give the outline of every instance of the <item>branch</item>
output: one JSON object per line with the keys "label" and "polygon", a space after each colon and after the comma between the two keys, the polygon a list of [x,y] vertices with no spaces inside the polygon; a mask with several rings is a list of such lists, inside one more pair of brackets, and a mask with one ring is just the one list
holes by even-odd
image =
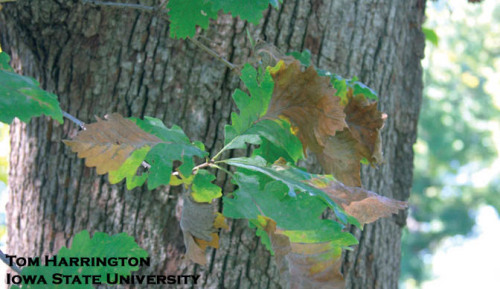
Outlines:
{"label": "branch", "polygon": [[19,274],[21,274],[21,269],[14,264],[10,264],[12,263],[8,261],[10,260],[7,258],[5,253],[1,250],[0,251],[0,259],[8,266],[13,270]]}
{"label": "branch", "polygon": [[64,111],[62,111],[64,117],[68,118],[70,120],[79,126],[82,130],[86,130],[85,123],[75,117]]}
{"label": "branch", "polygon": [[142,11],[152,12],[157,10],[157,8],[155,7],[147,6],[138,4],[120,3],[111,2],[107,2],[92,0],[83,0],[81,1],[85,4],[89,4],[99,6],[109,6],[117,8],[133,9],[144,10]]}
{"label": "branch", "polygon": [[225,64],[229,69],[233,70],[237,70],[238,68],[237,66],[228,61],[222,57],[217,53],[194,38],[188,38],[190,41],[198,47],[217,59],[218,60]]}

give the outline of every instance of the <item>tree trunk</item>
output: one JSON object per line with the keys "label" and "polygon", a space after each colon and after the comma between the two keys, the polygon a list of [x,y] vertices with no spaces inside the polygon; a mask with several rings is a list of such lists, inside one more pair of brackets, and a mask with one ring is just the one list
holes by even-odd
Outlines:
{"label": "tree trunk", "polygon": [[[235,109],[230,95],[239,85],[238,76],[188,41],[170,39],[168,22],[150,13],[129,9],[92,6],[81,1],[20,0],[6,4],[0,14],[1,47],[11,55],[16,69],[39,79],[43,88],[58,94],[62,109],[88,123],[111,112],[118,112],[126,116],[153,116],[162,119],[167,126],[178,123],[192,140],[202,140],[211,154],[222,148],[223,126],[230,122],[230,113]],[[11,128],[10,196],[7,210],[9,234],[8,253],[24,256],[52,255],[62,246],[69,246],[71,236],[84,229],[111,233],[128,232],[152,256],[152,266],[140,269],[143,274],[201,274],[201,283],[194,288],[282,288],[274,261],[255,235],[242,221],[230,221],[230,231],[221,233],[220,249],[209,251],[207,267],[196,266],[183,259],[184,249],[176,208],[179,197],[178,190],[165,188],[147,192],[145,187],[128,191],[124,184],[110,185],[105,176],[98,176],[60,142],[76,134],[78,128],[70,122],[60,125],[45,118],[36,118],[26,125],[16,121]],[[212,43],[212,48],[233,63],[242,64],[251,52],[245,29],[286,51],[310,49],[315,65],[346,77],[357,76],[380,94],[379,109],[388,114],[383,136],[385,162],[377,168],[362,168],[363,186],[383,195],[403,200],[408,199],[412,181],[413,153],[422,89],[420,60],[423,56],[424,39],[421,30],[426,0],[390,1],[360,0],[354,1],[288,0],[277,10],[269,9],[257,27],[227,16],[220,17],[204,34]],[[357,249],[345,254],[343,269],[348,288],[398,288],[401,228],[405,225],[406,213],[366,226],[363,232],[351,229],[361,242]],[[217,179],[228,190],[232,187],[221,173]],[[141,4],[152,5],[157,2],[144,0]]]}

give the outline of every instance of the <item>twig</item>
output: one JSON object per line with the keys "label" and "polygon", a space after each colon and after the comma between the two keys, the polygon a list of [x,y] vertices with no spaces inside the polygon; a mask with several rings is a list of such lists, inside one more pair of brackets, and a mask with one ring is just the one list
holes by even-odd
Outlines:
{"label": "twig", "polygon": [[217,53],[194,38],[188,38],[190,41],[198,47],[217,59],[218,60],[225,64],[228,68],[232,70],[236,70],[238,67],[225,59],[222,57]]}
{"label": "twig", "polygon": [[7,265],[12,269],[19,274],[21,274],[21,269],[14,264],[11,264],[11,260],[10,262],[8,258],[7,258],[5,253],[1,250],[0,251],[0,259]]}
{"label": "twig", "polygon": [[156,7],[148,6],[137,4],[121,3],[111,2],[107,2],[92,0],[82,0],[83,3],[86,4],[115,7],[115,8],[136,9],[141,10],[149,12],[153,12],[154,11],[158,9]]}
{"label": "twig", "polygon": [[222,167],[212,163],[211,165],[210,163],[210,167],[216,168],[223,171],[227,174],[231,176],[232,177],[234,177],[233,173],[226,169]]}
{"label": "twig", "polygon": [[64,111],[62,111],[64,117],[68,118],[70,120],[79,126],[82,130],[86,130],[85,123],[75,117]]}

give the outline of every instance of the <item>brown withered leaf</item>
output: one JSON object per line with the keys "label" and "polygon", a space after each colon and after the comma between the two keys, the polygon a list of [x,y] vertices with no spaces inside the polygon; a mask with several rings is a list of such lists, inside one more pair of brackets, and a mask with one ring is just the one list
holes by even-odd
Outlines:
{"label": "brown withered leaf", "polygon": [[279,234],[276,233],[277,229],[276,225],[277,225],[275,221],[269,218],[264,216],[260,216],[260,218],[266,221],[265,231],[267,232],[271,242],[271,245],[273,249],[276,262],[281,274],[285,273],[288,269],[288,265],[284,258],[292,251],[291,246],[289,238],[285,235]]}
{"label": "brown withered leaf", "polygon": [[338,181],[316,178],[309,181],[310,184],[324,191],[350,215],[354,217],[362,224],[370,223],[384,217],[388,217],[399,212],[407,207],[407,202],[399,201],[385,197],[359,187],[348,187]]}
{"label": "brown withered leaf", "polygon": [[296,243],[290,242],[289,238],[285,235],[280,233],[282,231],[276,228],[276,223],[274,220],[267,218],[267,223],[265,230],[269,235],[277,263],[279,269],[283,279],[287,281],[291,289],[307,289],[312,288],[327,289],[345,289],[345,283],[340,270],[341,262],[341,248],[333,245],[329,242],[317,243]]}
{"label": "brown withered leaf", "polygon": [[85,158],[85,164],[89,167],[96,167],[97,174],[104,174],[110,171],[118,170],[134,151],[147,145],[153,146],[163,141],[159,138],[140,129],[136,124],[129,120],[124,118],[120,114],[115,113],[106,116],[106,121],[97,117],[97,122],[86,125],[86,130],[82,131],[72,140],[63,140],[64,143],[70,147],[72,151],[78,153],[78,158]]}
{"label": "brown withered leaf", "polygon": [[319,76],[313,66],[308,67],[305,71],[301,71],[301,65],[299,61],[295,60],[287,63],[280,61],[277,66],[270,70],[272,76],[275,84],[273,94],[266,115],[267,117],[274,118],[281,116],[287,117],[298,130],[297,135],[301,141],[305,151],[307,147],[317,150],[324,146],[328,138],[335,135],[336,131],[340,131],[346,126],[344,108],[340,103],[340,98],[334,96],[336,90],[331,86],[329,77]]}
{"label": "brown withered leaf", "polygon": [[353,138],[348,130],[344,130],[329,138],[323,150],[315,151],[319,162],[326,173],[331,174],[338,180],[349,186],[361,186],[361,182],[360,173],[362,156],[358,149],[358,142]]}
{"label": "brown withered leaf", "polygon": [[378,163],[382,160],[380,131],[383,126],[386,115],[377,110],[377,103],[371,103],[362,96],[352,96],[352,88],[347,95],[348,103],[344,110],[348,127],[334,136],[328,137],[325,146],[317,150],[313,150],[326,173],[333,174],[340,181],[348,186],[357,187],[361,187],[360,170],[361,167],[360,162],[364,157],[372,164]]}
{"label": "brown withered leaf", "polygon": [[378,110],[376,102],[371,103],[361,95],[357,96],[352,96],[352,89],[347,93],[348,103],[344,110],[346,114],[346,121],[351,135],[359,144],[358,149],[361,155],[366,158],[372,163],[376,163],[381,161],[380,131],[384,125],[384,121],[387,116]]}
{"label": "brown withered leaf", "polygon": [[212,203],[199,203],[194,201],[190,196],[186,196],[184,199],[180,224],[183,233],[185,246],[186,246],[186,257],[194,262],[202,265],[206,265],[206,260],[205,251],[208,246],[218,248],[219,244],[219,237],[216,231],[220,228],[228,229],[225,219],[220,213],[214,213],[214,208]]}

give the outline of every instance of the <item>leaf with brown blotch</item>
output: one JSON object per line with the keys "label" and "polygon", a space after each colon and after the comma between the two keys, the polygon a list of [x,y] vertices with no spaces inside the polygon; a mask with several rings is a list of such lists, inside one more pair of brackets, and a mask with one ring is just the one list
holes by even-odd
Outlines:
{"label": "leaf with brown blotch", "polygon": [[344,110],[348,127],[334,136],[329,137],[326,142],[325,146],[317,150],[311,149],[316,155],[325,172],[334,175],[336,179],[348,186],[357,187],[361,187],[360,170],[361,167],[360,162],[364,157],[372,164],[378,163],[382,160],[380,131],[383,126],[386,115],[377,110],[377,103],[370,103],[363,95],[353,96],[351,88],[347,95],[348,103]]}
{"label": "leaf with brown blotch", "polygon": [[335,135],[336,131],[340,131],[346,126],[344,108],[340,103],[340,98],[334,96],[336,90],[331,86],[329,77],[319,76],[314,67],[310,66],[304,71],[302,71],[300,61],[295,61],[288,63],[281,61],[274,67],[269,69],[275,84],[272,97],[265,117],[274,118],[281,116],[287,117],[298,130],[297,135],[301,141],[305,151],[308,146],[317,151],[324,146],[328,138]]}
{"label": "leaf with brown blotch", "polygon": [[[207,153],[203,151],[203,147],[191,142],[180,127],[174,126],[170,129],[166,127],[161,120],[150,117],[146,117],[142,120],[134,118],[126,119],[117,113],[106,116],[106,120],[97,119],[97,123],[88,124],[86,130],[82,131],[72,140],[64,140],[64,143],[71,147],[73,152],[77,152],[79,158],[85,158],[86,165],[90,167],[96,167],[98,174],[109,173],[109,180],[112,184],[117,183],[126,178],[128,190],[143,185],[146,180],[148,181],[148,189],[152,190],[161,185],[169,184],[175,160],[183,163],[175,169],[188,179],[194,167],[194,157],[204,157]],[[150,166],[147,172],[137,175],[138,169],[145,160]]]}
{"label": "leaf with brown blotch", "polygon": [[341,183],[334,180],[321,178],[316,178],[308,181],[308,183],[324,191],[339,205],[350,215],[357,219],[362,224],[370,223],[384,217],[389,217],[393,214],[397,214],[401,210],[407,208],[407,202],[391,199],[377,194],[359,187],[348,187]]}
{"label": "leaf with brown blotch", "polygon": [[155,136],[144,131],[131,121],[122,117],[121,115],[114,113],[107,116],[105,121],[97,117],[97,122],[86,125],[86,130],[82,131],[72,140],[63,140],[63,142],[71,148],[73,152],[78,153],[78,158],[85,158],[85,164],[90,167],[96,167],[97,173],[102,174],[119,169],[127,159],[134,151],[147,145],[151,147],[163,141]]}
{"label": "leaf with brown blotch", "polygon": [[370,103],[363,95],[352,96],[352,89],[347,93],[348,103],[344,110],[346,114],[346,121],[348,125],[349,131],[354,139],[358,141],[359,144],[358,149],[361,155],[366,158],[372,163],[376,163],[381,161],[380,131],[384,125],[384,121],[387,115],[377,110],[377,102]]}
{"label": "leaf with brown blotch", "polygon": [[271,219],[267,218],[267,223],[265,230],[269,236],[277,263],[279,269],[283,279],[286,280],[292,289],[307,289],[311,288],[338,289],[345,289],[345,284],[342,273],[340,272],[341,260],[341,248],[332,244],[331,242],[311,243],[297,243],[291,242],[287,236],[282,234],[281,230],[276,228],[276,223]]}
{"label": "leaf with brown blotch", "polygon": [[349,186],[361,186],[360,172],[362,156],[357,148],[359,143],[353,138],[348,130],[344,130],[329,138],[324,148],[319,151],[315,151],[318,160],[326,173],[334,175],[336,179]]}
{"label": "leaf with brown blotch", "polygon": [[220,213],[214,213],[214,207],[212,203],[199,203],[194,201],[190,196],[186,196],[184,199],[180,225],[183,233],[185,246],[186,246],[186,257],[194,262],[202,265],[206,265],[206,260],[205,251],[208,246],[218,248],[219,244],[219,237],[216,231],[220,228],[228,229],[225,219]]}

